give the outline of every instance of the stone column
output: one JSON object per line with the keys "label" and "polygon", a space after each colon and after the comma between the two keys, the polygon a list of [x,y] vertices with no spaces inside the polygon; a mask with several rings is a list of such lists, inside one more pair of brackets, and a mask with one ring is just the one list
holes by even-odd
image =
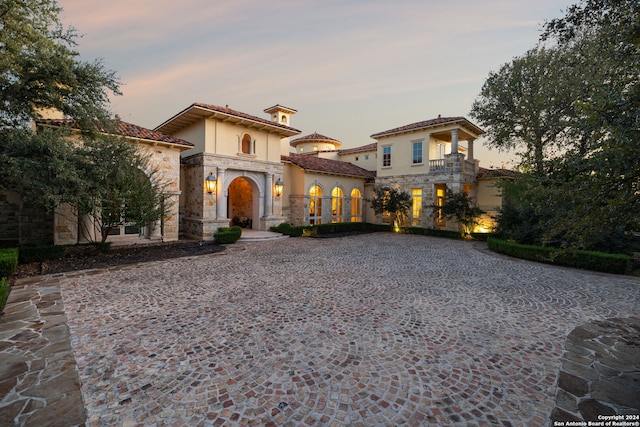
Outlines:
{"label": "stone column", "polygon": [[273,215],[273,198],[272,194],[273,188],[273,180],[274,176],[269,173],[265,173],[265,184],[264,207],[264,216],[269,217]]}
{"label": "stone column", "polygon": [[451,154],[458,154],[458,129],[452,129],[451,132]]}
{"label": "stone column", "polygon": [[225,168],[218,167],[217,173],[216,204],[216,213],[217,219],[227,219],[227,202],[225,194],[224,186]]}
{"label": "stone column", "polygon": [[474,143],[475,139],[473,138],[472,138],[468,140],[468,160],[473,161],[474,159]]}

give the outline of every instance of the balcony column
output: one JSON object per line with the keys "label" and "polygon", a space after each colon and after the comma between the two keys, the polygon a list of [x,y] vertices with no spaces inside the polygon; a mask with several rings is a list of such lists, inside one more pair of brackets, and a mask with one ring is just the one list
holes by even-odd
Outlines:
{"label": "balcony column", "polygon": [[468,141],[468,160],[473,161],[474,159],[474,144],[475,138],[470,138]]}
{"label": "balcony column", "polygon": [[458,129],[452,129],[451,132],[451,154],[457,154],[458,152]]}

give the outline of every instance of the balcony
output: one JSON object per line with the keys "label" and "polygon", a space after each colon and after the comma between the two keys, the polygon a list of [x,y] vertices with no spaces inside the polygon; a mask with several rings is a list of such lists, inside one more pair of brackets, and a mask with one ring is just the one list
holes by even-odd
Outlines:
{"label": "balcony", "polygon": [[476,174],[476,162],[474,161],[465,160],[462,154],[456,155],[448,155],[442,159],[429,160],[429,174],[436,175],[441,175],[458,173],[474,175]]}

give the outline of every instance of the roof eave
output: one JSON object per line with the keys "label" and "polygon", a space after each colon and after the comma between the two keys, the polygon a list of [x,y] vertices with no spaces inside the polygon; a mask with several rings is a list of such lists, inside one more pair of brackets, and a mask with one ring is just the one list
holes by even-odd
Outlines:
{"label": "roof eave", "polygon": [[[208,108],[194,103],[158,126],[154,130],[169,134],[177,131],[196,122],[202,118],[211,118],[220,120],[224,122],[230,122],[236,124],[244,125],[248,127],[275,133],[282,137],[288,137],[296,135],[301,132],[296,129],[275,124],[268,124],[263,122]],[[180,118],[184,118],[182,125],[175,125]]]}
{"label": "roof eave", "polygon": [[454,124],[461,124],[461,126],[470,129],[475,135],[482,136],[486,132],[475,125],[465,118],[461,118],[454,120],[433,124],[429,124],[424,126],[408,129],[401,129],[395,130],[385,131],[370,135],[371,139],[379,139],[387,137],[395,136],[403,134],[419,132],[427,129],[448,126]]}

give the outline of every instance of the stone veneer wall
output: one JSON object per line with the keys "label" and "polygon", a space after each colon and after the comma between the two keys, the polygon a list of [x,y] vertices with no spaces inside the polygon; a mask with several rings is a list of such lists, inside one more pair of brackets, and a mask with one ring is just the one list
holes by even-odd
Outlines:
{"label": "stone veneer wall", "polygon": [[[423,209],[420,227],[429,228],[434,228],[434,223],[432,215],[433,210],[429,206],[433,204],[435,199],[435,184],[447,184],[447,188],[458,190],[454,183],[452,176],[446,178],[440,175],[428,175],[423,174],[419,175],[403,175],[379,178],[376,178],[376,185],[393,186],[397,186],[400,190],[411,194],[411,189],[422,188],[422,197]],[[447,229],[457,230],[457,225],[452,221],[447,221]]]}
{"label": "stone veneer wall", "polygon": [[165,186],[163,189],[166,197],[165,216],[162,221],[162,237],[163,241],[174,241],[179,239],[179,206],[180,184],[180,149],[174,146],[167,146],[162,144],[152,145],[145,145],[141,144],[140,146],[144,154],[148,156],[150,165],[158,170],[158,177]]}
{"label": "stone veneer wall", "polygon": [[640,317],[618,318],[596,321],[579,326],[568,335],[558,380],[558,387],[555,404],[549,425],[567,425],[569,421],[577,422],[602,421],[602,416],[622,415],[622,418],[608,420],[625,421],[624,415],[640,414]]}
{"label": "stone veneer wall", "polygon": [[[278,177],[283,177],[283,164],[259,160],[251,156],[229,156],[206,153],[199,153],[182,159],[183,177],[184,176],[180,232],[186,237],[202,240],[212,240],[219,227],[228,227],[233,216],[233,212],[227,212],[227,218],[217,218],[217,194],[208,195],[203,188],[205,178],[212,172],[220,179],[219,168],[224,169],[224,183],[218,181],[218,191],[222,190],[228,197],[228,184],[236,178],[241,177],[251,180],[255,183],[262,193],[264,192],[266,174]],[[273,197],[273,216],[263,214],[262,218],[253,218],[254,229],[268,230],[270,226],[279,224],[287,219],[280,216],[282,211],[281,197]],[[264,203],[263,199],[264,195],[260,193],[260,203]]]}

